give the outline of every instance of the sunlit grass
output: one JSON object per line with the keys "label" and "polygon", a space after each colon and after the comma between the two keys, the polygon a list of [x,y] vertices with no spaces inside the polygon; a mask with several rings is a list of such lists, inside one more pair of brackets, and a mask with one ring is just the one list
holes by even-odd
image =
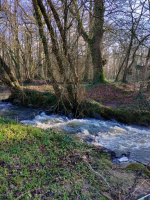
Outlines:
{"label": "sunlit grass", "polygon": [[[8,199],[13,200],[19,199],[23,200],[34,199],[38,200],[47,199],[58,199],[62,200],[73,199],[81,199],[94,200],[98,199],[103,200],[107,199],[104,194],[110,195],[110,191],[105,181],[104,181],[89,169],[87,165],[84,161],[87,161],[92,167],[95,170],[104,176],[111,186],[113,188],[118,191],[122,190],[123,195],[128,194],[128,189],[134,182],[134,178],[135,176],[132,171],[126,172],[126,170],[115,168],[115,166],[110,162],[108,154],[98,150],[94,147],[86,144],[77,142],[67,135],[56,133],[50,130],[45,130],[23,125],[11,120],[5,120],[0,118],[0,199],[4,200]],[[108,173],[113,172],[112,175]],[[117,178],[119,173],[119,179]],[[142,179],[140,179],[141,183]]]}
{"label": "sunlit grass", "polygon": [[45,91],[54,92],[52,85],[43,85],[39,86],[33,85],[29,85],[31,86],[24,86],[25,90],[27,88],[28,89],[37,91],[42,92],[47,92]]}
{"label": "sunlit grass", "polygon": [[[76,153],[80,150],[81,151],[86,151],[86,145],[75,142],[72,138],[62,134],[55,133],[47,129],[47,131],[29,126],[24,126],[13,121],[8,120],[0,119],[1,126],[0,131],[0,178],[1,182],[0,191],[0,199],[39,199],[49,197],[56,199],[69,199],[69,195],[72,198],[76,198],[79,194],[83,199],[86,195],[82,194],[81,190],[83,186],[83,182],[81,173],[85,172],[85,168],[84,164],[77,160],[76,163],[72,164],[69,156],[72,152]],[[66,189],[64,185],[68,185]]]}

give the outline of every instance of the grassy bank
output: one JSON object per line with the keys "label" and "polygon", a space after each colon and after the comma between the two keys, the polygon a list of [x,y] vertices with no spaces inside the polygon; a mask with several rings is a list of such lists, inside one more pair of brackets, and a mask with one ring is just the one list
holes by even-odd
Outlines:
{"label": "grassy bank", "polygon": [[[108,199],[118,199],[121,197],[130,197],[131,189],[137,178],[137,173],[139,173],[139,169],[128,169],[119,167],[111,163],[109,155],[104,152],[102,148],[98,148],[77,142],[67,135],[56,133],[50,130],[44,130],[28,126],[24,126],[13,121],[0,119],[0,196],[1,200],[11,199],[9,200],[18,199],[24,200],[33,199],[39,200],[48,199],[59,199],[63,200],[72,199],[92,200],[97,199],[101,200]],[[149,187],[149,176],[143,172],[134,189],[133,197],[136,197],[140,194],[145,192]]]}

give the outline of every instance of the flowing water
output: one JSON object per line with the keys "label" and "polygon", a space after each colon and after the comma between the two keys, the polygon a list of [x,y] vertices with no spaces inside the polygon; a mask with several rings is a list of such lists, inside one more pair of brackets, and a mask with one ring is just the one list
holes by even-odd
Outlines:
{"label": "flowing water", "polygon": [[10,103],[2,102],[2,99],[7,99],[9,97],[10,93],[0,93],[0,117],[8,118],[12,119],[19,120],[19,121],[27,119],[31,119],[35,118],[35,117],[39,112],[39,110],[37,109],[22,107],[15,106]]}
{"label": "flowing water", "polygon": [[47,115],[43,112],[40,114],[38,114],[38,110],[27,108],[14,106],[9,103],[4,103],[0,101],[0,117],[6,117],[20,120],[20,121],[26,125],[31,125],[46,129],[48,128],[53,129],[59,132],[70,134],[82,141],[99,146],[103,146],[114,151],[119,154],[129,152],[131,152],[131,159],[147,163],[150,162],[150,128],[143,127],[137,126],[129,126],[122,124],[118,122],[93,119],[89,118],[90,119],[75,119],[69,120],[66,116],[62,116],[51,114],[53,115]]}

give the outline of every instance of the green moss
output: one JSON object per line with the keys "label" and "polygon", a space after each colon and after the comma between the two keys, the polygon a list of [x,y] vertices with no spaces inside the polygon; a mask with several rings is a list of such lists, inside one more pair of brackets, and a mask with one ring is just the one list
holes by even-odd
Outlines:
{"label": "green moss", "polygon": [[122,94],[126,95],[132,93],[134,91],[132,90],[124,90],[123,89]]}
{"label": "green moss", "polygon": [[85,100],[87,101],[82,102],[79,108],[84,114],[86,116],[90,117],[94,117],[94,114],[97,113],[102,117],[105,119],[109,119],[113,117],[114,118],[119,121],[123,123],[130,124],[135,124],[146,125],[150,124],[150,111],[143,110],[141,111],[128,107],[129,108],[123,107],[121,107],[117,109],[113,109],[109,107],[101,105],[101,104],[93,100],[94,101],[89,100]]}
{"label": "green moss", "polygon": [[[49,92],[39,92],[34,90],[30,90],[26,89],[25,91],[24,89],[24,97],[23,97],[18,94],[12,96],[12,95],[9,97],[11,101],[15,104],[15,102],[19,102],[20,100],[20,105],[26,106],[33,105],[34,107],[38,107],[40,106],[45,107],[52,106],[56,104],[56,97],[53,93]],[[27,98],[24,98],[25,97]]]}
{"label": "green moss", "polygon": [[[130,164],[126,167],[127,169],[138,170],[142,170],[146,167],[144,165],[136,163],[132,163]],[[150,172],[147,168],[142,172],[145,174],[150,177]]]}
{"label": "green moss", "polygon": [[150,113],[149,111],[141,110],[143,111],[137,110],[136,110],[132,108],[128,107],[130,108],[119,108],[115,110],[114,111],[114,117],[119,121],[124,122],[122,123],[132,124],[136,124],[145,125],[150,124]]}
{"label": "green moss", "polygon": [[85,116],[94,117],[95,112],[96,113],[100,114],[100,116],[106,119],[107,119],[111,118],[109,117],[113,115],[113,111],[110,107],[104,106],[97,102],[93,101],[85,101],[81,103],[80,108],[84,112]]}

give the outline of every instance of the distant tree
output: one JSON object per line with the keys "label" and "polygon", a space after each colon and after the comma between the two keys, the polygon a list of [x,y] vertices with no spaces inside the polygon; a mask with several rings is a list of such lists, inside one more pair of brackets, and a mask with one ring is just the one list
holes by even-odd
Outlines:
{"label": "distant tree", "polygon": [[[137,1],[134,1],[134,2],[130,0],[126,1],[125,0],[125,5],[122,1],[118,3],[125,6],[121,8],[123,8],[123,11],[119,6],[120,17],[121,15],[122,19],[120,19],[119,15],[116,15],[117,26],[115,27],[118,27],[118,34],[121,30],[122,36],[121,40],[122,44],[125,44],[125,55],[120,66],[115,80],[118,81],[119,76],[122,70],[123,73],[122,82],[127,82],[127,75],[129,70],[134,62],[136,54],[136,53],[141,45],[146,41],[149,36],[149,34],[145,29],[145,34],[144,31],[145,27],[146,29],[147,23],[147,16],[145,16],[145,6],[147,2],[146,0],[142,2]],[[126,40],[126,42],[123,41]]]}

